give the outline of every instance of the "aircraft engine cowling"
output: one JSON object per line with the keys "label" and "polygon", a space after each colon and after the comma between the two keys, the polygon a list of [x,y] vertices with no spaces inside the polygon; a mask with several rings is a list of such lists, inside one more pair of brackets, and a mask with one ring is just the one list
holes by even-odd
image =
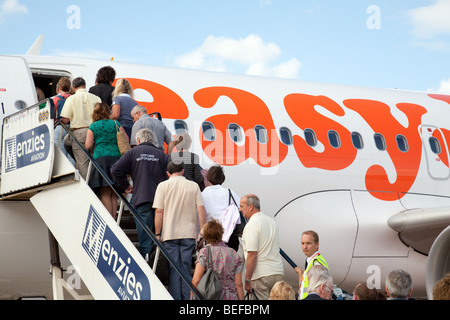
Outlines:
{"label": "aircraft engine cowling", "polygon": [[450,225],[445,230],[441,232],[434,242],[429,253],[427,262],[426,273],[426,283],[427,295],[430,300],[432,299],[432,294],[433,288],[436,282],[442,278],[448,273],[450,272]]}

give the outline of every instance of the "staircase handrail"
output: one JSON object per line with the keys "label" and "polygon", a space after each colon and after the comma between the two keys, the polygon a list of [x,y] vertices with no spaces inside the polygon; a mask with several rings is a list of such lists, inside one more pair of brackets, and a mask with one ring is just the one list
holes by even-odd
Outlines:
{"label": "staircase handrail", "polygon": [[183,280],[191,289],[198,299],[203,300],[202,295],[198,291],[192,284],[192,283],[180,268],[174,261],[160,240],[158,240],[155,234],[148,227],[142,219],[137,213],[133,205],[130,204],[128,200],[124,197],[122,193],[118,192],[114,186],[114,184],[109,177],[105,173],[92,156],[78,140],[74,135],[71,129],[67,125],[60,121],[55,122],[55,127],[60,124],[66,132],[81,149],[95,168],[97,169],[100,174],[122,202],[129,210],[133,216],[135,220],[142,228],[153,241],[157,246],[175,270],[180,276]]}

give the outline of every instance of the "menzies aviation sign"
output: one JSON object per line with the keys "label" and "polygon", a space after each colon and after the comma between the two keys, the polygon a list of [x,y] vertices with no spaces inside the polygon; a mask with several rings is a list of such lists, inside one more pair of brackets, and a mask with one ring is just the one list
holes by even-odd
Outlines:
{"label": "menzies aviation sign", "polygon": [[2,195],[38,186],[50,182],[53,166],[54,139],[53,120],[50,115],[50,102],[46,102],[29,108],[17,114],[5,118],[3,126],[2,175],[1,192]]}
{"label": "menzies aviation sign", "polygon": [[82,246],[88,255],[114,291],[120,300],[150,300],[150,285],[147,276],[128,252],[106,223],[91,205],[82,242]]}

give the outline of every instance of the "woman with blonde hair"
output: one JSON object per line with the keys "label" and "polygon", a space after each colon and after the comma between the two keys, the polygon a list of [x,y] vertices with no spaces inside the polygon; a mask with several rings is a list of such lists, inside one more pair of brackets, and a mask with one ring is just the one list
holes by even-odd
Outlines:
{"label": "woman with blonde hair", "polygon": [[295,300],[296,298],[295,296],[295,292],[292,286],[288,283],[284,281],[278,281],[272,288],[270,294],[269,300]]}
{"label": "woman with blonde hair", "polygon": [[131,112],[135,106],[139,105],[134,99],[134,91],[130,83],[127,79],[119,79],[116,84],[116,86],[113,95],[113,99],[111,113],[111,119],[116,120],[123,126],[125,131],[130,138],[133,125],[133,119],[131,115]]}
{"label": "woman with blonde hair", "polygon": [[[88,129],[85,144],[86,149],[93,152],[93,157],[104,173],[109,177],[111,181],[114,181],[111,174],[111,168],[121,157],[117,142],[117,129],[124,131],[123,127],[116,121],[110,119],[110,111],[109,106],[105,103],[97,103],[94,107],[92,118],[93,122]],[[89,185],[92,189],[100,194],[100,199],[115,220],[117,212],[117,196],[96,168],[93,167],[91,173],[89,181]]]}
{"label": "woman with blonde hair", "polygon": [[[243,300],[244,296],[242,276],[243,262],[242,258],[232,249],[227,246],[222,242],[222,238],[224,230],[221,224],[216,219],[206,222],[202,229],[201,233],[207,244],[210,247],[212,256],[212,267],[217,276],[222,287],[222,291],[220,300]],[[196,288],[207,268],[207,251],[208,253],[207,247],[203,247],[199,252],[192,281],[193,286]]]}

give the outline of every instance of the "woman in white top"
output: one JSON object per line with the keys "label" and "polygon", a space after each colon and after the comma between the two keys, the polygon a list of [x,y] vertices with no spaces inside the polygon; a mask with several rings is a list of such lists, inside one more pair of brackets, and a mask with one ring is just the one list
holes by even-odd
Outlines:
{"label": "woman in white top", "polygon": [[[218,165],[209,168],[206,178],[211,185],[205,188],[202,192],[202,196],[206,213],[206,221],[216,220],[220,221],[223,213],[233,202],[233,198],[237,207],[239,208],[240,198],[233,190],[223,187],[222,185],[225,180],[224,172],[222,166]],[[239,244],[238,236],[232,235],[228,241],[227,245],[237,251]],[[230,200],[230,192],[232,197]]]}

